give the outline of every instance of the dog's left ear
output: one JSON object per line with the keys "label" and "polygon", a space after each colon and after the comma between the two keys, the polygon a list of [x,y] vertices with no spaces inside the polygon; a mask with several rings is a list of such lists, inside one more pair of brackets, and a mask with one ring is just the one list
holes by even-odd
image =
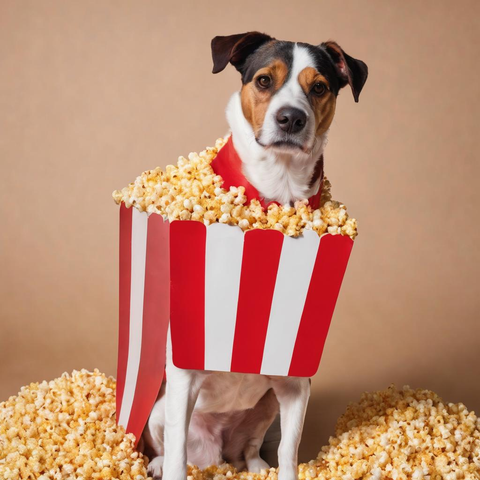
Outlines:
{"label": "dog's left ear", "polygon": [[229,62],[238,70],[240,70],[247,57],[262,45],[268,41],[273,40],[271,36],[255,31],[245,33],[227,36],[217,36],[211,41],[212,56],[214,65],[212,73],[218,73],[225,69]]}
{"label": "dog's left ear", "polygon": [[350,85],[355,101],[358,103],[359,95],[367,79],[368,73],[368,66],[362,61],[354,58],[345,53],[341,47],[335,42],[329,41],[321,44],[320,47],[324,48],[332,59],[336,69],[337,75],[340,81],[340,88],[342,88],[348,84]]}

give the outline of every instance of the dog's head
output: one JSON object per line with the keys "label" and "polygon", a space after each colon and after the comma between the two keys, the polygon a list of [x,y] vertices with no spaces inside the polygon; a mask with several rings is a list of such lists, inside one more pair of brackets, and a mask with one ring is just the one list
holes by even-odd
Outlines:
{"label": "dog's head", "polygon": [[344,86],[349,85],[356,102],[367,78],[368,70],[365,63],[346,54],[339,45],[331,41],[316,46],[305,43],[297,43],[277,40],[258,31],[228,36],[217,36],[212,41],[213,73],[220,73],[230,62],[241,74],[242,79],[241,100],[243,114],[252,127],[257,143],[264,147],[282,151],[291,151],[300,150],[307,153],[313,148],[315,138],[324,134],[329,128],[334,116],[337,95]]}

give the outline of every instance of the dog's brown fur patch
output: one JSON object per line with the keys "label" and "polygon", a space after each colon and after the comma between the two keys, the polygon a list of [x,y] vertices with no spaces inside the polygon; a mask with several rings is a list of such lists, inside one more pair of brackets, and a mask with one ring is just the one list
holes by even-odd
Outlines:
{"label": "dog's brown fur patch", "polygon": [[[274,93],[280,89],[285,82],[288,74],[288,67],[283,61],[276,59],[269,65],[257,71],[251,82],[244,85],[241,90],[241,103],[244,116],[251,125],[256,135],[257,135],[263,124],[266,112],[271,99]],[[264,90],[260,90],[256,85],[256,79],[263,75],[268,75],[273,79],[272,86]]]}
{"label": "dog's brown fur patch", "polygon": [[[307,67],[300,72],[298,79],[300,85],[305,93],[310,99],[315,115],[316,136],[321,135],[327,131],[331,124],[335,113],[336,101],[335,95],[330,91],[328,80],[313,67]],[[310,93],[313,85],[317,83],[322,83],[326,85],[326,90],[324,94],[320,96]]]}

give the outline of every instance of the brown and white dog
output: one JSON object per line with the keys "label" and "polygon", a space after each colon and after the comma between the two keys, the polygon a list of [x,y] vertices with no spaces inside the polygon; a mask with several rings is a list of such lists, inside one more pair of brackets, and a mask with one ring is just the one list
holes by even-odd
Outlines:
{"label": "brown and white dog", "polygon": [[[227,118],[231,131],[233,144],[242,162],[244,175],[264,199],[285,204],[312,197],[319,189],[327,133],[335,113],[336,99],[340,89],[349,84],[356,102],[367,78],[368,71],[366,64],[349,56],[334,41],[315,45],[277,40],[258,31],[235,35],[215,37],[212,41],[213,73],[219,73],[230,63],[241,73],[242,89],[231,97],[227,109]],[[260,457],[259,452],[266,432],[280,410],[282,436],[278,452],[279,480],[295,480],[297,476],[297,456],[310,389],[309,378],[267,376],[177,369],[172,362],[170,342],[167,347],[167,383],[163,385],[144,432],[145,447],[154,457],[147,468],[152,476],[168,480],[185,480],[187,462],[203,467],[227,461],[239,469],[257,472],[269,466]]]}

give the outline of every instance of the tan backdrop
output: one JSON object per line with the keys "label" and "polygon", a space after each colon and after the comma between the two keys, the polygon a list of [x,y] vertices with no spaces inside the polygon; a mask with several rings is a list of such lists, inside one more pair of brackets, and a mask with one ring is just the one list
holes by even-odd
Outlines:
{"label": "tan backdrop", "polygon": [[335,38],[348,53],[367,62],[371,73],[357,105],[348,90],[341,93],[326,153],[326,171],[334,186],[335,197],[345,202],[360,222],[360,232],[344,283],[319,372],[315,378],[300,459],[311,459],[332,432],[337,415],[364,390],[383,389],[393,382],[436,390],[449,401],[463,401],[470,408],[480,410],[479,269],[478,185],[480,170],[478,158],[480,7],[479,1],[302,1],[229,1],[187,2],[90,0],[81,2],[0,0],[0,47],[1,277],[0,400],[16,393],[22,384],[55,377],[71,369],[96,368],[115,375],[117,331],[117,209],[110,196],[112,190],[124,186],[143,170],[176,161],[177,156],[202,149],[227,131],[223,110],[231,93],[241,85],[233,67],[214,77],[211,73],[210,41],[213,36],[258,29],[278,38],[316,43]]}

